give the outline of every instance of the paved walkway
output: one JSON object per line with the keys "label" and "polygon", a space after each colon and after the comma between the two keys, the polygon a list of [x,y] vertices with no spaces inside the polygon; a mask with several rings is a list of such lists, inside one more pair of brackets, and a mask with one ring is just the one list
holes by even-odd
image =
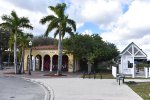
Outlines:
{"label": "paved walkway", "polygon": [[[32,72],[32,75],[25,74],[19,75],[8,74],[4,74],[2,73],[13,72],[13,70],[2,70],[4,71],[0,71],[0,76],[9,76],[22,77],[29,78],[34,81],[36,81],[42,83],[47,87],[50,89],[51,95],[50,93],[52,99],[50,100],[142,100],[142,98],[140,97],[126,85],[124,84],[118,85],[118,84],[115,79],[85,79],[79,78],[81,74],[82,73],[63,73],[67,75],[68,76],[62,76],[58,78],[58,77],[45,76],[43,75],[50,73],[48,72],[41,72],[35,71],[37,72]],[[125,81],[132,81],[141,82],[150,81],[150,79],[125,79]]]}
{"label": "paved walkway", "polygon": [[[92,79],[72,78],[56,78],[50,79],[46,78],[44,79],[33,79],[33,80],[44,83],[47,86],[51,89],[51,93],[54,98],[54,100],[142,100],[142,98],[140,97],[134,92],[126,85],[124,84],[118,85],[118,84],[115,79],[94,79],[96,80]],[[53,89],[53,93],[52,91]]]}

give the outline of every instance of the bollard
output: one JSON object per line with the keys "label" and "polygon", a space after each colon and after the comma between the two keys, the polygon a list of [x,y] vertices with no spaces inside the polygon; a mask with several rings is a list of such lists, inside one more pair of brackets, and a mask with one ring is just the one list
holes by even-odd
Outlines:
{"label": "bollard", "polygon": [[102,78],[102,73],[101,75],[101,80]]}
{"label": "bollard", "polygon": [[88,73],[89,77],[90,80],[90,73]]}
{"label": "bollard", "polygon": [[85,72],[83,72],[83,80],[85,77]]}
{"label": "bollard", "polygon": [[120,77],[119,79],[119,86],[120,84]]}

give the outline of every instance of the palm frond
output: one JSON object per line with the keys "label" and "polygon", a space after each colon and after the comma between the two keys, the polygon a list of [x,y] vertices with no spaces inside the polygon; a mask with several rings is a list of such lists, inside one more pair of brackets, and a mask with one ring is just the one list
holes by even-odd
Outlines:
{"label": "palm frond", "polygon": [[11,16],[15,19],[18,20],[16,19],[20,19],[19,18],[15,11],[14,10],[11,12]]}
{"label": "palm frond", "polygon": [[54,33],[54,37],[55,39],[58,34],[59,32],[58,28]]}
{"label": "palm frond", "polygon": [[66,4],[65,3],[59,4],[61,3],[57,4],[54,8],[53,6],[49,6],[50,10],[52,10],[58,17],[59,18],[63,18],[64,14],[65,16],[64,12],[66,8]]}
{"label": "palm frond", "polygon": [[21,17],[20,19],[20,23],[29,23],[30,22],[28,18],[26,17]]}
{"label": "palm frond", "polygon": [[22,28],[33,29],[32,25],[28,24],[22,24],[18,27]]}
{"label": "palm frond", "polygon": [[59,23],[60,20],[58,19],[53,19],[50,24],[49,24],[47,29],[44,35],[47,36],[48,36],[49,32],[50,32],[54,29],[59,27],[58,23]]}
{"label": "palm frond", "polygon": [[4,15],[1,17],[3,21],[7,22],[11,22],[12,21],[10,16],[6,15]]}
{"label": "palm frond", "polygon": [[57,17],[53,16],[55,15],[50,15],[43,17],[40,21],[41,24],[46,24],[44,23],[49,22]]}
{"label": "palm frond", "polygon": [[76,30],[76,25],[75,21],[71,20],[72,19],[67,19],[67,23],[72,27],[75,32]]}

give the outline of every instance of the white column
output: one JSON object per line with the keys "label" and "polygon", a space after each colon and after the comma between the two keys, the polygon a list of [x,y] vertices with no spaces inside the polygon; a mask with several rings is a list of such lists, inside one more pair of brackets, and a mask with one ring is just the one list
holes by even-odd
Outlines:
{"label": "white column", "polygon": [[79,70],[78,61],[77,59],[76,61],[76,66],[77,72]]}
{"label": "white column", "polygon": [[144,67],[144,70],[145,78],[148,78],[148,68],[146,67]]}
{"label": "white column", "polygon": [[112,66],[112,73],[113,77],[116,77],[117,71],[116,67]]}
{"label": "white column", "polygon": [[43,70],[44,68],[44,57],[42,57],[42,64],[41,71],[45,71]]}
{"label": "white column", "polygon": [[123,58],[122,57],[124,56],[121,56],[121,66],[119,70],[120,70],[120,73],[123,73]]}
{"label": "white column", "polygon": [[76,73],[76,69],[77,63],[75,58],[75,62],[73,63],[75,63],[74,70]]}
{"label": "white column", "polygon": [[135,71],[134,60],[134,56],[133,58],[133,63],[132,74],[132,78],[135,78]]}
{"label": "white column", "polygon": [[36,60],[34,56],[32,57],[33,61],[32,59],[33,63],[32,62],[33,66],[32,64],[33,67],[33,71],[35,71],[35,60]]}
{"label": "white column", "polygon": [[52,65],[53,67],[52,62],[53,60],[51,56],[50,63],[50,72],[52,72]]}

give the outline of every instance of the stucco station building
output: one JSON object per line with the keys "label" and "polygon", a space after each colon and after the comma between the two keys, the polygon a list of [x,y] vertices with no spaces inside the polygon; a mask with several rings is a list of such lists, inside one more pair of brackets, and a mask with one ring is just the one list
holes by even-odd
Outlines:
{"label": "stucco station building", "polygon": [[[32,60],[32,64],[31,69],[34,71],[51,71],[49,72],[55,71],[57,70],[58,62],[58,47],[53,45],[48,45],[50,46],[42,46],[32,47],[31,55]],[[80,68],[78,61],[75,59],[74,59],[73,55],[69,54],[64,54],[64,53],[63,51],[62,62],[62,71],[72,72],[74,71],[78,71]],[[27,49],[25,50],[24,63],[24,69],[27,70],[28,70],[29,61],[28,57],[29,59],[29,49]]]}

